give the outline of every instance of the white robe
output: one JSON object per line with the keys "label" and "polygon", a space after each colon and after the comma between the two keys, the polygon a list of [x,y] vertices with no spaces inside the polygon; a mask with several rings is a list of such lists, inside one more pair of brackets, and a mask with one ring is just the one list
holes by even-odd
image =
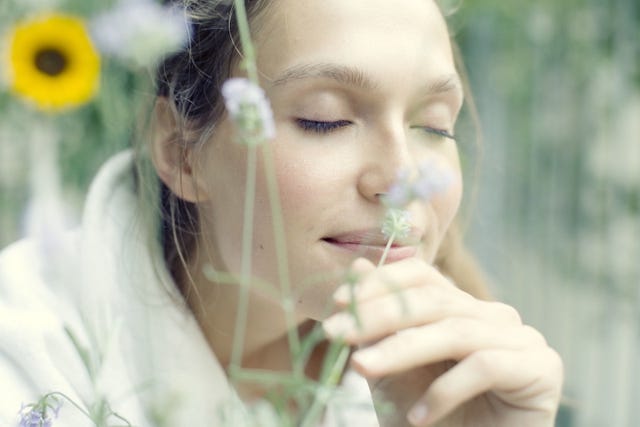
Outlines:
{"label": "white robe", "polygon": [[[240,403],[223,370],[207,343],[192,314],[186,307],[163,263],[159,247],[145,233],[132,178],[133,155],[129,150],[109,159],[91,185],[80,229],[49,241],[25,240],[11,245],[0,254],[0,427],[16,425],[18,413],[22,405],[36,402],[44,394],[52,392],[63,393],[85,410],[104,398],[112,409],[135,426],[165,426],[268,425],[266,420],[258,422],[249,416],[262,406],[248,408]],[[366,380],[350,372],[341,386],[341,393],[330,403],[324,425],[377,426]],[[52,426],[89,426],[93,423],[69,402],[64,402]],[[67,331],[71,333],[88,353],[84,362]],[[111,417],[111,425],[123,425],[117,418]]]}

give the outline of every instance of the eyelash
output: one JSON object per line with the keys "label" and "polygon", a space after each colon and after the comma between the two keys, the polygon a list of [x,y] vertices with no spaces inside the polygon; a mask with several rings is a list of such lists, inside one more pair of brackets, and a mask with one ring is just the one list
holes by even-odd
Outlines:
{"label": "eyelash", "polygon": [[298,125],[302,130],[306,131],[320,134],[324,134],[332,132],[337,130],[343,127],[350,125],[352,122],[346,120],[330,121],[320,121],[298,118],[296,121]]}
{"label": "eyelash", "polygon": [[[351,124],[351,122],[346,120],[330,121],[320,121],[298,118],[296,121],[299,127],[303,130],[308,132],[312,132],[320,134],[326,134],[337,130]],[[446,130],[423,126],[415,126],[411,128],[420,129],[427,133],[451,140],[456,141],[456,137]]]}
{"label": "eyelash", "polygon": [[420,129],[427,133],[437,136],[455,141],[457,141],[456,137],[448,131],[441,129],[434,128],[426,126],[413,126],[412,128],[416,129]]}

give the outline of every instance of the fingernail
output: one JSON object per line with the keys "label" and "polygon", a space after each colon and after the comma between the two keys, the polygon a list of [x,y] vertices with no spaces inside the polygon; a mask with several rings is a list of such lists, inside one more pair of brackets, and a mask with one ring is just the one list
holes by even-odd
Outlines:
{"label": "fingernail", "polygon": [[354,353],[352,356],[356,363],[368,368],[379,363],[381,358],[381,354],[379,350],[375,348],[371,348],[364,350],[360,350]]}
{"label": "fingernail", "polygon": [[355,328],[355,321],[353,317],[349,314],[344,313],[340,313],[332,316],[323,322],[323,328],[325,332],[329,337],[334,338],[343,337],[347,335],[352,332]]}
{"label": "fingernail", "polygon": [[353,289],[354,285],[347,284],[341,286],[334,292],[333,297],[336,302],[346,304],[349,302],[356,293],[356,289]]}
{"label": "fingernail", "polygon": [[422,403],[418,403],[411,409],[408,415],[408,419],[411,424],[416,425],[422,425],[427,421],[428,411],[426,404]]}
{"label": "fingernail", "polygon": [[370,271],[374,269],[375,269],[375,265],[369,260],[368,259],[363,257],[358,257],[352,264],[352,269],[356,271],[361,273]]}

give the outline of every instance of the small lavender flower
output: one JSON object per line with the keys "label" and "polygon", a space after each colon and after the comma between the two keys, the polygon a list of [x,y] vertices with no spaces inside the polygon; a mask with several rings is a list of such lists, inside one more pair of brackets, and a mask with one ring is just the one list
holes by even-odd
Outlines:
{"label": "small lavender flower", "polygon": [[45,417],[43,414],[36,410],[33,410],[28,412],[22,416],[19,423],[19,427],[52,427],[52,420],[50,416]]}
{"label": "small lavender flower", "polygon": [[407,171],[400,173],[396,181],[389,189],[382,200],[388,208],[382,226],[382,233],[387,237],[388,243],[378,265],[384,264],[391,245],[396,238],[404,238],[409,234],[411,227],[409,212],[404,209],[413,200],[427,201],[440,192],[444,191],[449,185],[452,179],[451,175],[430,162],[421,164],[418,168],[418,175],[413,181]]}
{"label": "small lavender flower", "polygon": [[[47,395],[36,404],[22,406],[19,412],[19,420],[18,427],[52,427],[54,419],[58,417],[58,413],[63,403],[54,397]],[[49,400],[53,401],[56,404],[52,404]]]}
{"label": "small lavender flower", "polygon": [[248,144],[256,144],[275,137],[275,127],[272,110],[264,92],[260,87],[245,78],[231,78],[224,82],[221,90],[225,101],[225,105],[230,115],[240,130],[243,141]]}
{"label": "small lavender flower", "polygon": [[389,206],[394,207],[398,207],[406,206],[410,202],[412,195],[411,187],[409,178],[409,174],[407,171],[403,171],[398,174],[395,182],[389,189],[385,195],[384,201]]}
{"label": "small lavender flower", "polygon": [[407,171],[401,172],[395,182],[389,189],[385,195],[384,202],[389,208],[400,209],[406,206],[414,200],[418,200],[427,201],[439,193],[445,191],[451,183],[452,179],[451,174],[442,169],[432,162],[426,162],[419,165],[417,177],[412,181]]}
{"label": "small lavender flower", "polygon": [[164,7],[151,0],[120,0],[119,4],[113,9],[96,17],[91,23],[90,27],[93,38],[99,50],[105,54],[114,56],[138,66],[145,66],[152,65],[166,54],[183,46],[189,38],[190,28],[185,12],[176,7],[170,8]]}
{"label": "small lavender flower", "polygon": [[443,192],[451,184],[452,178],[451,174],[446,172],[440,167],[431,162],[420,164],[418,177],[414,182],[412,187],[413,193],[417,199],[428,200],[437,194]]}
{"label": "small lavender flower", "polygon": [[382,232],[388,239],[395,238],[403,238],[408,236],[411,229],[411,216],[409,212],[405,210],[391,208],[387,210],[382,227]]}

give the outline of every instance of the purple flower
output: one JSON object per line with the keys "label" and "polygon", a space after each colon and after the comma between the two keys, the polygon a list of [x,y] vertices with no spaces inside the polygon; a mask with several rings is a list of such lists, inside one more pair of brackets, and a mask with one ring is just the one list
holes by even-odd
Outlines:
{"label": "purple flower", "polygon": [[32,407],[30,410],[25,411],[26,407],[21,411],[19,423],[19,427],[52,427],[53,419],[49,414],[46,415],[37,408]]}
{"label": "purple flower", "polygon": [[412,195],[408,171],[404,171],[399,173],[396,180],[385,194],[384,201],[388,206],[398,208],[406,206],[411,200]]}
{"label": "purple flower", "polygon": [[431,162],[427,162],[420,165],[418,178],[414,182],[412,188],[415,198],[423,200],[428,200],[437,194],[447,189],[452,180],[451,175],[435,164]]}
{"label": "purple flower", "polygon": [[450,173],[438,166],[433,162],[426,162],[419,165],[417,177],[412,180],[407,170],[399,173],[397,179],[390,187],[384,197],[384,202],[389,208],[402,209],[415,200],[427,201],[439,193],[445,191],[452,181],[452,177]]}
{"label": "purple flower", "polygon": [[23,405],[22,406],[19,412],[19,420],[18,427],[52,427],[54,418],[57,418],[62,404],[57,398],[50,395],[47,395],[40,400],[37,404]]}
{"label": "purple flower", "polygon": [[224,83],[221,90],[224,98],[227,110],[239,129],[244,142],[251,144],[256,144],[275,137],[275,127],[272,110],[264,92],[260,87],[245,78],[231,78]]}

